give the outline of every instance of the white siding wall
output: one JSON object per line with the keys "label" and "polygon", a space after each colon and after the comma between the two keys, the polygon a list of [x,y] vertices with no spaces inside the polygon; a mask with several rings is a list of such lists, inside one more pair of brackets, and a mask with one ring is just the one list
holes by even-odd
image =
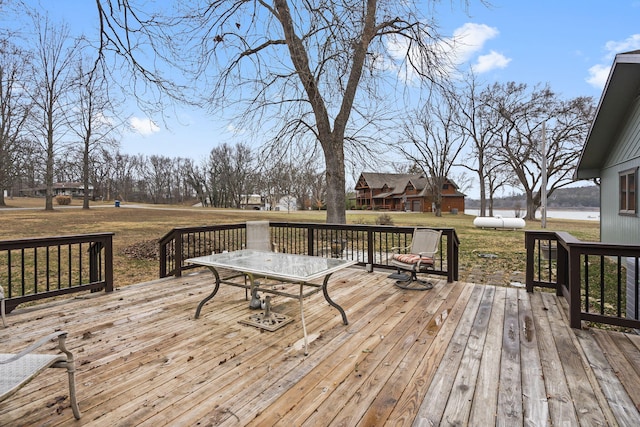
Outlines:
{"label": "white siding wall", "polygon": [[[619,173],[640,166],[640,100],[636,99],[635,105],[631,108],[627,123],[621,128],[617,139],[611,142],[613,147],[601,173],[601,242],[616,243],[640,245],[640,214],[635,216],[625,215],[619,215]],[[636,285],[635,268],[635,258],[627,258],[626,309],[627,317],[637,319],[639,307],[635,306]],[[640,208],[638,201],[640,189],[636,186],[636,207]]]}
{"label": "white siding wall", "polygon": [[[626,124],[621,128],[617,141],[611,141],[613,147],[601,173],[601,241],[608,243],[619,243],[640,245],[640,216],[624,216],[618,214],[619,206],[619,172],[640,166],[640,100],[637,99],[631,110]],[[640,206],[638,202],[638,196],[640,192],[637,187],[636,192],[636,206]]]}

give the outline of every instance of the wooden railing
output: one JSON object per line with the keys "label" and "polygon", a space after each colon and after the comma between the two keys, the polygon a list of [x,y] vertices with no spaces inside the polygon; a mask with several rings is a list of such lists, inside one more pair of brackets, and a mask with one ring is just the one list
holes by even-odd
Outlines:
{"label": "wooden railing", "polygon": [[555,289],[557,295],[563,295],[569,304],[570,327],[580,328],[582,320],[631,328],[640,328],[638,303],[639,297],[639,274],[640,246],[609,244],[597,242],[584,242],[565,232],[525,231],[525,243],[527,256],[526,263],[526,285],[529,292],[536,286]]}
{"label": "wooden railing", "polygon": [[28,302],[76,292],[105,290],[107,292],[113,291],[113,259],[112,242],[113,232],[93,234],[75,235],[0,241],[0,286],[4,286],[7,312],[11,311],[20,304]]}
{"label": "wooden railing", "polygon": [[[374,268],[393,269],[390,263],[392,247],[404,247],[410,245],[414,227],[375,226],[367,225],[348,225],[270,222],[271,235],[279,251],[290,253],[327,257],[335,257],[352,260],[372,271]],[[246,243],[245,223],[233,224],[196,227],[175,228],[160,239],[160,277],[181,276],[183,271],[198,267],[184,262],[188,258],[226,251],[242,250]],[[459,241],[454,228],[435,228],[442,231],[439,256],[436,261],[433,274],[446,276],[449,283],[458,280],[458,267]]]}

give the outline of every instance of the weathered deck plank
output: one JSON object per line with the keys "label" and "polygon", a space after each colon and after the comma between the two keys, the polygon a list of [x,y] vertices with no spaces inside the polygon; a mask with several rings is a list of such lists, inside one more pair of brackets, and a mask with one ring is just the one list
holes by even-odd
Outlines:
{"label": "weathered deck plank", "polygon": [[15,311],[9,317],[9,328],[0,330],[2,352],[12,352],[56,328],[69,331],[68,347],[75,353],[77,362],[77,386],[82,419],[75,422],[68,405],[66,375],[62,369],[40,376],[0,405],[0,425],[94,426],[235,425],[444,425],[508,425],[640,424],[638,379],[640,375],[640,340],[637,336],[603,331],[574,331],[567,327],[563,303],[551,294],[460,283],[449,284],[439,280],[432,291],[420,292],[397,289],[385,273],[369,274],[356,268],[335,274],[330,283],[331,297],[345,308],[350,324],[343,326],[339,313],[318,294],[305,301],[305,315],[311,340],[308,357],[301,352],[302,334],[297,301],[277,296],[274,310],[294,318],[294,322],[273,333],[237,323],[249,314],[243,291],[225,286],[203,309],[201,319],[193,319],[196,306],[212,289],[210,272],[131,286],[106,295],[98,293]]}
{"label": "weathered deck plank", "polygon": [[442,417],[456,376],[455,374],[459,368],[470,332],[472,329],[478,308],[482,299],[483,291],[483,287],[475,286],[454,335],[448,345],[447,349],[428,390],[421,403],[414,425],[438,425]]}
{"label": "weathered deck plank", "polygon": [[537,333],[537,340],[544,379],[553,379],[553,381],[545,381],[545,387],[549,406],[550,424],[561,426],[567,425],[571,426],[579,424],[577,418],[561,360],[555,343],[553,334],[548,316],[549,310],[545,307],[540,293],[533,293],[531,296],[531,303],[533,310],[533,318]]}
{"label": "weathered deck plank", "polygon": [[457,374],[453,383],[443,416],[447,424],[460,425],[466,424],[470,413],[478,375],[487,333],[495,292],[495,288],[485,288],[472,326]]}
{"label": "weathered deck plank", "polygon": [[517,293],[517,289],[507,289],[505,307],[505,314],[503,330],[502,352],[500,364],[501,368],[500,373],[500,384],[498,392],[498,405],[496,425],[507,426],[523,425],[522,386],[521,376],[520,341]]}
{"label": "weathered deck plank", "polygon": [[566,321],[561,313],[562,309],[558,304],[558,299],[553,295],[541,293],[544,304],[549,313],[549,321],[553,338],[567,379],[567,383],[571,397],[576,408],[576,414],[581,425],[606,425],[604,412],[609,408],[603,409],[600,405],[599,400],[588,376],[588,366],[586,366],[576,339],[571,330],[566,327]]}
{"label": "weathered deck plank", "polygon": [[545,426],[549,424],[549,409],[548,400],[545,388],[544,377],[538,340],[539,333],[535,325],[533,312],[530,300],[524,289],[519,289],[518,293],[520,332],[521,358],[521,377],[523,393],[523,407],[524,425],[531,426]]}
{"label": "weathered deck plank", "polygon": [[495,292],[489,323],[478,374],[477,382],[472,400],[472,406],[468,425],[486,426],[495,425],[499,383],[500,365],[500,357],[502,349],[502,335],[506,298],[506,288],[498,287]]}

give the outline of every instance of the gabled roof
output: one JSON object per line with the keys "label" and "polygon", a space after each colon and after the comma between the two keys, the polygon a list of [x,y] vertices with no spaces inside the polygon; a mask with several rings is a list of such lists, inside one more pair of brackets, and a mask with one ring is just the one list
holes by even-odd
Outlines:
{"label": "gabled roof", "polygon": [[[394,195],[403,194],[408,184],[410,183],[415,187],[418,192],[424,193],[424,189],[428,189],[429,179],[422,174],[387,173],[363,172],[361,174],[361,178],[365,180],[370,188],[375,189],[382,189],[385,184],[392,190],[389,193]],[[457,189],[458,187],[452,180],[446,180]]]}
{"label": "gabled roof", "polygon": [[599,177],[602,168],[607,158],[608,152],[612,147],[618,133],[628,116],[629,108],[640,93],[640,50],[629,52],[616,55],[606,84],[580,158],[575,175],[575,179],[587,179]]}

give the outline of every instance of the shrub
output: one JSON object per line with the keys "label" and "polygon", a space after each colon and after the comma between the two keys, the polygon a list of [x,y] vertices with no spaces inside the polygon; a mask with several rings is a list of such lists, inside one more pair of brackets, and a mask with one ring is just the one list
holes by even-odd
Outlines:
{"label": "shrub", "polygon": [[59,195],[55,197],[56,203],[59,205],[70,205],[72,200],[72,197],[67,195]]}
{"label": "shrub", "polygon": [[377,216],[376,220],[376,224],[379,225],[394,225],[393,219],[391,217],[388,213],[384,213]]}

